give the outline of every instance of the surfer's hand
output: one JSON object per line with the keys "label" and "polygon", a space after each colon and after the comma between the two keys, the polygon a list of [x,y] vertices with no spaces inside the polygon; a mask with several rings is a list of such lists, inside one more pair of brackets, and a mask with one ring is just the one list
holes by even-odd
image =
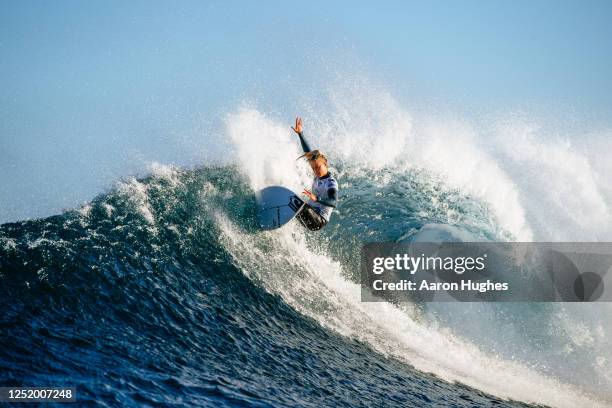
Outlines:
{"label": "surfer's hand", "polygon": [[293,130],[298,134],[300,134],[302,131],[302,120],[300,117],[296,117],[295,127],[292,127]]}
{"label": "surfer's hand", "polygon": [[304,194],[309,197],[312,201],[317,201],[317,196],[308,190],[306,189],[304,189],[303,194]]}

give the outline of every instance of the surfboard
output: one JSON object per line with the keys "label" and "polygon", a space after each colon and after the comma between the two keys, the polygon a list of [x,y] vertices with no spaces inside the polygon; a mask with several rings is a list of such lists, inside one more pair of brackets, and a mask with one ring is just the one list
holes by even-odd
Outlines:
{"label": "surfboard", "polygon": [[257,216],[260,227],[265,230],[271,230],[279,228],[293,219],[302,208],[305,202],[292,191],[282,186],[270,186],[261,190],[256,193],[257,211]]}

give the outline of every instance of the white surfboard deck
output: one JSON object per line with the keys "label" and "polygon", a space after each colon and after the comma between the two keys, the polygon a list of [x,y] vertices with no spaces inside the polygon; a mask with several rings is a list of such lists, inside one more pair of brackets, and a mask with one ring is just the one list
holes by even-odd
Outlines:
{"label": "white surfboard deck", "polygon": [[292,191],[282,186],[270,186],[256,192],[257,212],[257,216],[260,227],[265,230],[271,230],[279,228],[287,223],[296,216],[305,203],[299,196]]}

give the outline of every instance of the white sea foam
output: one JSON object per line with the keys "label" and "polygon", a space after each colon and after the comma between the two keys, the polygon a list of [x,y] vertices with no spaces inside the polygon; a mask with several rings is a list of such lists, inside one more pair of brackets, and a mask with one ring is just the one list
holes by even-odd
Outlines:
{"label": "white sea foam", "polygon": [[137,179],[133,177],[118,184],[118,191],[126,196],[129,200],[133,202],[139,212],[146,221],[152,226],[155,224],[155,218],[153,214],[152,209],[149,203],[147,192],[147,185],[138,181]]}
{"label": "white sea foam", "polygon": [[12,238],[0,237],[0,242],[2,242],[2,245],[5,251],[10,251],[17,249],[16,240]]}
{"label": "white sea foam", "polygon": [[402,308],[385,302],[367,303],[360,302],[360,285],[348,281],[344,276],[341,265],[319,250],[309,249],[298,226],[292,225],[279,231],[254,235],[243,232],[222,215],[218,213],[217,222],[223,233],[220,239],[247,276],[261,283],[269,291],[280,295],[292,307],[342,335],[361,340],[383,354],[395,357],[412,365],[420,371],[433,373],[449,382],[457,381],[503,398],[508,398],[560,407],[605,406],[584,394],[575,387],[543,374],[528,365],[505,359],[483,352],[477,345],[457,336],[451,331],[430,321],[421,321],[413,318],[414,312],[409,304]]}
{"label": "white sea foam", "polygon": [[606,180],[595,169],[586,144],[581,144],[556,137],[549,139],[539,134],[538,128],[523,124],[506,124],[498,126],[498,146],[508,170],[521,180],[526,198],[525,205],[542,239],[578,241],[590,241],[610,238],[612,220],[610,196],[605,193]]}
{"label": "white sea foam", "polygon": [[[245,274],[255,279],[296,309],[343,335],[360,339],[382,353],[394,355],[423,371],[431,372],[448,381],[458,381],[501,397],[562,407],[607,405],[598,398],[612,400],[612,386],[609,357],[610,341],[610,313],[601,314],[603,304],[550,306],[551,313],[523,310],[551,344],[552,351],[542,354],[542,343],[525,337],[525,328],[502,326],[499,313],[514,313],[515,309],[501,305],[454,305],[435,309],[450,319],[457,310],[464,310],[471,316],[470,331],[461,332],[441,324],[444,320],[428,315],[415,320],[409,304],[402,308],[386,303],[361,303],[359,287],[345,277],[350,274],[323,249],[309,248],[298,226],[290,225],[278,231],[253,235],[245,234],[220,213],[217,217],[224,242]],[[425,118],[420,121],[407,113],[386,93],[380,95],[374,92],[366,98],[332,97],[333,111],[317,114],[312,122],[305,120],[311,143],[326,150],[332,159],[345,162],[344,171],[369,172],[386,168],[393,172],[415,169],[429,174],[440,183],[486,203],[506,239],[528,241],[580,239],[612,240],[610,222],[610,164],[606,159],[612,152],[610,144],[603,138],[595,144],[608,150],[603,154],[586,145],[563,144],[518,125],[498,124],[485,131],[460,121]],[[271,184],[281,184],[297,190],[310,183],[308,168],[294,159],[300,154],[299,143],[286,124],[277,123],[255,109],[241,109],[227,117],[227,134],[234,144],[237,162],[255,190]],[[483,336],[505,352],[499,353],[484,345]],[[590,353],[588,358],[581,358],[581,353]],[[270,253],[270,242],[276,249]]]}
{"label": "white sea foam", "polygon": [[153,162],[148,165],[149,172],[155,176],[170,182],[173,187],[180,185],[180,181],[179,176],[180,172],[178,168],[174,166],[157,162]]}

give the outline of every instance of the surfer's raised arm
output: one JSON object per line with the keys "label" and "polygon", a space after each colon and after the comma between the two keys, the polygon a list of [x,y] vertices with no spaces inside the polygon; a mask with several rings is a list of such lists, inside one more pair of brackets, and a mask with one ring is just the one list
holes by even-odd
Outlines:
{"label": "surfer's raised arm", "polygon": [[295,124],[295,127],[291,127],[297,134],[300,140],[301,145],[304,152],[305,153],[307,153],[311,151],[311,149],[303,134],[302,118],[298,117],[297,116]]}

